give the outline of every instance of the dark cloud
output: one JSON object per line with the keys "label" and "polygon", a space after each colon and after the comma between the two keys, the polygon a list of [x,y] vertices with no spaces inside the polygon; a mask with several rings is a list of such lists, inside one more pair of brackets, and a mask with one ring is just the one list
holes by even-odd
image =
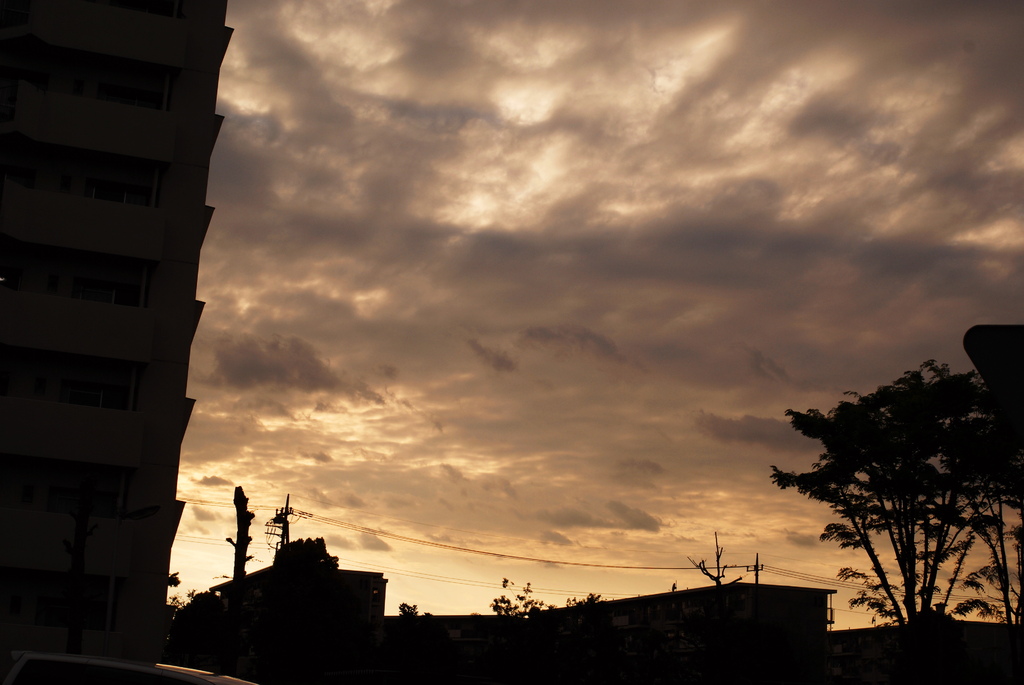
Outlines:
{"label": "dark cloud", "polygon": [[607,522],[596,518],[590,514],[580,509],[572,508],[563,508],[556,510],[541,510],[536,513],[536,517],[540,520],[562,527],[607,527]]}
{"label": "dark cloud", "polygon": [[631,458],[618,460],[614,465],[612,476],[616,482],[633,484],[645,488],[655,488],[657,482],[665,473],[664,467],[657,462],[645,459]]}
{"label": "dark cloud", "polygon": [[503,372],[508,372],[515,371],[518,367],[518,362],[505,352],[498,350],[488,348],[479,343],[477,339],[468,339],[467,344],[474,353],[489,366],[496,371]]}
{"label": "dark cloud", "polygon": [[293,389],[303,391],[330,390],[340,392],[351,397],[380,404],[384,404],[384,398],[360,381],[352,381],[334,372],[327,361],[321,358],[313,346],[300,338],[293,336],[287,338],[276,336],[270,339],[261,339],[254,336],[243,336],[235,338],[225,337],[219,341],[214,350],[215,370],[207,380],[211,383],[247,389],[259,386]]}
{"label": "dark cloud", "polygon": [[238,338],[225,338],[220,341],[215,350],[216,367],[209,381],[239,388],[249,388],[262,385],[278,387],[292,387],[303,390],[324,390],[336,387],[340,381],[326,361],[319,357],[313,346],[298,337],[263,339],[252,336],[242,336]]}
{"label": "dark cloud", "polygon": [[540,540],[562,546],[568,546],[573,544],[572,540],[556,531],[546,531],[541,534]]}
{"label": "dark cloud", "polygon": [[700,412],[695,419],[697,428],[704,434],[726,442],[739,442],[759,445],[773,449],[784,449],[788,450],[813,448],[815,444],[794,430],[786,420],[767,418],[745,415],[739,418],[727,418],[710,413]]}
{"label": "dark cloud", "polygon": [[560,326],[548,327],[539,326],[531,327],[522,332],[519,339],[519,344],[525,347],[535,346],[553,350],[556,354],[566,356],[583,354],[614,363],[627,363],[626,357],[621,354],[613,341],[606,337],[582,326],[564,325]]}
{"label": "dark cloud", "polygon": [[303,456],[316,462],[323,463],[328,463],[333,461],[333,458],[328,453],[321,451],[316,452],[308,452],[303,454]]}
{"label": "dark cloud", "polygon": [[440,468],[446,479],[450,480],[452,482],[457,482],[465,480],[464,474],[458,469],[448,464],[441,464],[439,468]]}
{"label": "dark cloud", "polygon": [[541,510],[536,513],[537,518],[548,523],[562,527],[587,528],[612,528],[658,532],[663,524],[658,519],[639,509],[630,507],[618,501],[613,500],[606,503],[605,508],[612,513],[614,519],[607,519],[594,516],[584,510],[576,508],[564,508],[556,510]]}
{"label": "dark cloud", "polygon": [[627,529],[642,530],[653,532],[659,532],[663,523],[650,514],[639,509],[630,507],[618,501],[608,501],[606,506]]}
{"label": "dark cloud", "polygon": [[753,349],[748,350],[751,370],[758,376],[768,379],[777,381],[786,382],[790,381],[788,374],[782,366],[759,350]]}
{"label": "dark cloud", "polygon": [[500,492],[511,498],[516,499],[518,495],[516,490],[512,483],[508,480],[499,476],[491,475],[480,477],[480,486],[486,491],[495,491]]}
{"label": "dark cloud", "polygon": [[391,546],[386,541],[374,535],[364,534],[360,538],[360,548],[364,550],[381,551],[391,551]]}

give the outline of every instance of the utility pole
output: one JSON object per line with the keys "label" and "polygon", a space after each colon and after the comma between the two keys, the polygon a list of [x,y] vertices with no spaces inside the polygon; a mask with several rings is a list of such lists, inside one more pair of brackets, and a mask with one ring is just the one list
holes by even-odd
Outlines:
{"label": "utility pole", "polygon": [[296,514],[290,506],[290,494],[286,496],[286,502],[284,507],[276,510],[274,518],[266,524],[268,538],[272,536],[281,538],[275,544],[275,553],[283,546],[290,542],[289,523],[289,517]]}
{"label": "utility pole", "polygon": [[236,486],[233,500],[236,512],[237,532],[237,542],[228,537],[227,540],[234,548],[233,576],[228,599],[227,624],[221,669],[225,675],[236,676],[237,664],[240,648],[241,618],[241,609],[245,594],[244,581],[246,573],[245,566],[249,558],[248,547],[252,539],[249,533],[250,526],[255,514],[247,510],[248,500],[241,486]]}

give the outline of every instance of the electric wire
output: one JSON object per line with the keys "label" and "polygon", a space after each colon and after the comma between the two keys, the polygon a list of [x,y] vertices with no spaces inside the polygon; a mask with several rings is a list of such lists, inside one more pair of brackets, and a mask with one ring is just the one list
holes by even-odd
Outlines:
{"label": "electric wire", "polygon": [[[700,569],[696,566],[657,566],[604,564],[547,559],[471,548],[401,535],[295,509],[295,515],[323,524],[377,537],[449,551],[479,555],[494,558],[567,566],[623,570],[687,571]],[[794,580],[825,585],[845,590],[859,590],[864,586],[856,581],[846,581],[836,578],[830,578],[768,565],[763,565],[761,570]],[[234,503],[182,498],[184,502],[205,506],[234,507]],[[970,595],[951,593],[950,598],[960,600],[971,599]],[[273,509],[277,508],[249,504],[249,509]],[[749,568],[751,565],[723,565],[723,568]],[[404,519],[395,519],[408,523],[443,528]],[[458,529],[448,529],[473,534],[480,533]],[[528,542],[538,541],[519,538],[511,538]]]}

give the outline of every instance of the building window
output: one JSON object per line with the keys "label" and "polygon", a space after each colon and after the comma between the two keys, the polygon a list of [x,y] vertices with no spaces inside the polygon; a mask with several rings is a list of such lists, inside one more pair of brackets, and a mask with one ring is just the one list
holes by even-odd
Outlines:
{"label": "building window", "polygon": [[[73,515],[78,511],[80,491],[76,488],[50,487],[48,493],[46,507],[46,512]],[[93,506],[90,516],[100,518],[115,518],[117,497],[115,493],[103,491],[93,491]]]}
{"label": "building window", "polygon": [[174,13],[174,0],[111,0],[111,6],[151,13],[171,17]]}
{"label": "building window", "polygon": [[[27,188],[33,188],[35,180],[35,171],[31,169],[18,167],[0,165],[0,195],[2,195],[4,185],[9,182],[17,184]],[[4,100],[3,79],[0,79],[0,121],[4,120],[3,112]]]}
{"label": "building window", "polygon": [[33,391],[34,395],[39,396],[45,396],[46,392],[47,384],[47,379],[44,377],[36,377],[34,381]]}
{"label": "building window", "polygon": [[28,23],[30,12],[30,0],[0,0],[0,28],[20,25]]}
{"label": "building window", "polygon": [[11,595],[9,603],[9,614],[13,616],[18,616],[21,614],[22,606],[22,597],[18,595]]}
{"label": "building window", "polygon": [[124,410],[128,408],[128,387],[124,386],[95,383],[70,381],[63,381],[61,392],[61,401],[72,404],[102,408],[117,409]]}
{"label": "building window", "polygon": [[138,307],[140,299],[140,288],[136,285],[90,279],[75,278],[71,296],[76,299]]}
{"label": "building window", "polygon": [[149,187],[87,178],[85,195],[91,198],[133,205],[149,206],[151,192]]}
{"label": "building window", "polygon": [[102,100],[135,106],[156,109],[161,109],[163,105],[163,96],[162,92],[109,84],[99,84],[97,97]]}
{"label": "building window", "polygon": [[21,499],[21,503],[31,504],[34,500],[34,484],[23,484],[22,488]]}

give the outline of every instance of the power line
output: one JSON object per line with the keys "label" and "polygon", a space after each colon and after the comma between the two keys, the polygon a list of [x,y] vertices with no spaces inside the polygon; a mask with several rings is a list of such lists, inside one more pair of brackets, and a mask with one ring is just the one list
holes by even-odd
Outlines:
{"label": "power line", "polygon": [[[344,509],[379,518],[387,519],[419,526],[465,533],[472,535],[483,536],[522,542],[538,543],[547,545],[558,544],[549,541],[477,531],[446,526],[381,514],[339,504],[335,502],[308,497],[301,495],[296,495],[297,499],[302,499],[336,508]],[[653,550],[620,549],[610,550],[606,547],[589,546],[577,544],[578,548],[602,551],[630,552],[635,553],[666,553]]]}
{"label": "power line", "polygon": [[[425,580],[472,587],[501,589],[501,584],[493,581],[486,581],[462,578],[401,569],[377,564],[370,564],[357,560],[338,558],[348,566],[377,571],[386,571],[393,575],[410,577]],[[578,596],[590,594],[591,591],[584,591],[538,587],[530,586],[533,591],[540,594]],[[189,543],[219,545],[225,542],[216,538],[185,535],[177,535],[176,541]],[[601,592],[599,596],[616,598],[635,596],[637,593]]]}
{"label": "power line", "polygon": [[[294,510],[296,515],[320,523],[369,535],[433,548],[504,559],[569,566],[626,570],[660,570],[669,571],[700,570],[695,566],[684,567],[605,564],[547,559],[457,546],[439,542],[421,539],[350,523],[336,519],[302,511]],[[208,506],[223,506],[222,504],[204,500],[182,499],[186,502]],[[737,568],[736,564],[725,568]]]}
{"label": "power line", "polygon": [[[503,559],[568,566],[624,570],[686,571],[700,569],[695,566],[677,567],[604,564],[547,559],[464,547],[397,534],[303,511],[295,510],[296,515],[316,522],[357,532],[368,535],[444,550]],[[795,580],[821,584],[847,590],[862,589],[863,585],[855,581],[846,581],[765,565],[763,569],[768,572]],[[230,503],[182,498],[185,502],[207,506],[234,506]],[[970,595],[950,594],[951,599],[971,599]],[[749,568],[749,565],[724,565],[723,568]],[[511,538],[527,542],[537,541],[518,538]],[[409,523],[418,523],[402,519],[395,519]],[[475,531],[462,531],[478,535]],[[274,508],[251,506],[251,508]]]}

